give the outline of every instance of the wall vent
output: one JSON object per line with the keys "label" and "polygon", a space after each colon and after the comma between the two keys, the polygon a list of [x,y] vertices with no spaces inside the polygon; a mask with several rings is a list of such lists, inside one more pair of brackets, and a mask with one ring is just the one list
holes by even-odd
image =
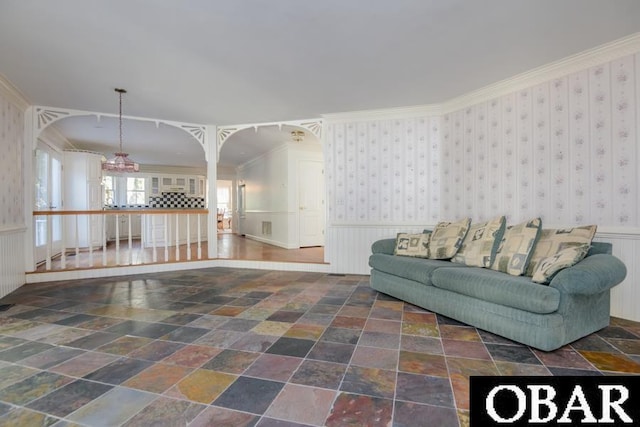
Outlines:
{"label": "wall vent", "polygon": [[270,236],[272,233],[272,222],[270,221],[262,221],[262,234],[265,235]]}

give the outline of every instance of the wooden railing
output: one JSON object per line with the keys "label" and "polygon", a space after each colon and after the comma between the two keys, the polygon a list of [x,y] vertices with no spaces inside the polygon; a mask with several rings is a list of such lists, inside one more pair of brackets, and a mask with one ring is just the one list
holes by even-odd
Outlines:
{"label": "wooden railing", "polygon": [[[203,241],[206,245],[207,221],[209,211],[205,209],[111,209],[105,210],[70,211],[34,211],[34,248],[36,267],[43,264],[46,271],[52,270],[53,260],[56,259],[56,267],[62,270],[73,268],[171,262],[203,258]],[[120,219],[127,220],[125,230],[121,229]],[[139,230],[134,222],[140,217]],[[181,254],[181,249],[186,249],[186,254]],[[196,253],[194,258],[192,252],[192,246]],[[74,257],[73,261],[69,262],[69,257]],[[121,240],[125,240],[126,244],[122,245]],[[109,242],[113,242],[108,250]]]}

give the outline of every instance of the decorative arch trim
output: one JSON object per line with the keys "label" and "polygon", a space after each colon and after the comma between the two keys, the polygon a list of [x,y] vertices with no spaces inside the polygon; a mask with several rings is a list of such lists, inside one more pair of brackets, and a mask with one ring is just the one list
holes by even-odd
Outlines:
{"label": "decorative arch trim", "polygon": [[280,129],[284,125],[300,127],[305,129],[321,140],[322,136],[322,130],[323,124],[322,119],[309,119],[305,120],[286,121],[278,122],[271,122],[250,124],[246,124],[226,126],[221,126],[217,127],[217,148],[218,156],[223,145],[229,138],[231,136],[239,131],[251,128],[255,128],[256,132],[259,127],[272,126],[279,126]]}
{"label": "decorative arch trim", "polygon": [[[103,117],[108,117],[119,118],[118,114],[105,113],[39,106],[35,106],[35,116],[33,126],[34,136],[37,138],[44,129],[57,121],[68,117],[85,116],[95,116],[98,121]],[[206,152],[207,134],[207,127],[203,125],[165,120],[123,115],[123,119],[128,119],[155,123],[156,127],[162,124],[178,128],[188,133],[199,142]]]}

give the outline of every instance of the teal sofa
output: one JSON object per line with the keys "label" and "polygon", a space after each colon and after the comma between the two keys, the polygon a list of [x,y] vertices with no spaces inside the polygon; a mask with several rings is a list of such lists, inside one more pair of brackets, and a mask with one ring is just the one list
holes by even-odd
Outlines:
{"label": "teal sofa", "polygon": [[512,275],[484,268],[472,267],[448,261],[406,257],[394,255],[395,239],[384,239],[374,243],[369,261],[371,272],[370,284],[373,289],[428,310],[541,350],[551,351],[610,325],[610,289],[621,282],[626,277],[626,266],[611,254],[612,247],[610,243],[593,242],[588,254],[582,261],[557,273],[547,286],[532,282],[530,277]]}

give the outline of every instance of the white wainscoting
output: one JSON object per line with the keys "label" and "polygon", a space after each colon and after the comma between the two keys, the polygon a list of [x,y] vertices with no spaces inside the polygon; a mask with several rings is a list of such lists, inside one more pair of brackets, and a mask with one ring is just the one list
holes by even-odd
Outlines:
{"label": "white wainscoting", "polygon": [[371,244],[377,240],[388,238],[395,238],[396,234],[400,232],[414,233],[423,231],[425,228],[432,229],[433,225],[405,224],[391,224],[382,225],[370,224],[362,225],[348,224],[334,225],[327,226],[325,253],[325,261],[331,265],[331,271],[335,273],[348,274],[370,274],[370,268],[368,264]]}
{"label": "white wainscoting", "polygon": [[[346,224],[327,226],[327,244],[325,250],[325,259],[330,265],[330,270],[335,273],[349,274],[370,274],[368,260],[371,244],[379,239],[395,237],[398,232],[419,232],[426,228],[433,228],[433,225],[403,225]],[[638,283],[640,275],[640,233],[611,232],[605,231],[597,234],[596,240],[613,243],[613,254],[622,260],[628,269],[626,279],[612,290],[611,299],[611,315],[617,317],[636,321],[640,321],[640,287]]]}
{"label": "white wainscoting", "polygon": [[[242,220],[241,233],[248,238],[287,249],[293,249],[299,247],[297,228],[297,212],[275,211],[246,211],[245,216]],[[269,223],[270,230],[263,229],[263,223]]]}
{"label": "white wainscoting", "polygon": [[0,297],[7,295],[25,283],[25,268],[24,257],[25,249],[24,245],[25,237],[25,228],[19,228],[17,229],[0,230]]}
{"label": "white wainscoting", "polygon": [[627,275],[624,281],[613,289],[611,295],[611,315],[617,317],[636,321],[640,321],[640,288],[638,281],[640,278],[640,257],[640,234],[636,233],[631,234],[617,233],[605,233],[597,233],[596,240],[611,243],[613,244],[613,254],[621,260],[627,266]]}

